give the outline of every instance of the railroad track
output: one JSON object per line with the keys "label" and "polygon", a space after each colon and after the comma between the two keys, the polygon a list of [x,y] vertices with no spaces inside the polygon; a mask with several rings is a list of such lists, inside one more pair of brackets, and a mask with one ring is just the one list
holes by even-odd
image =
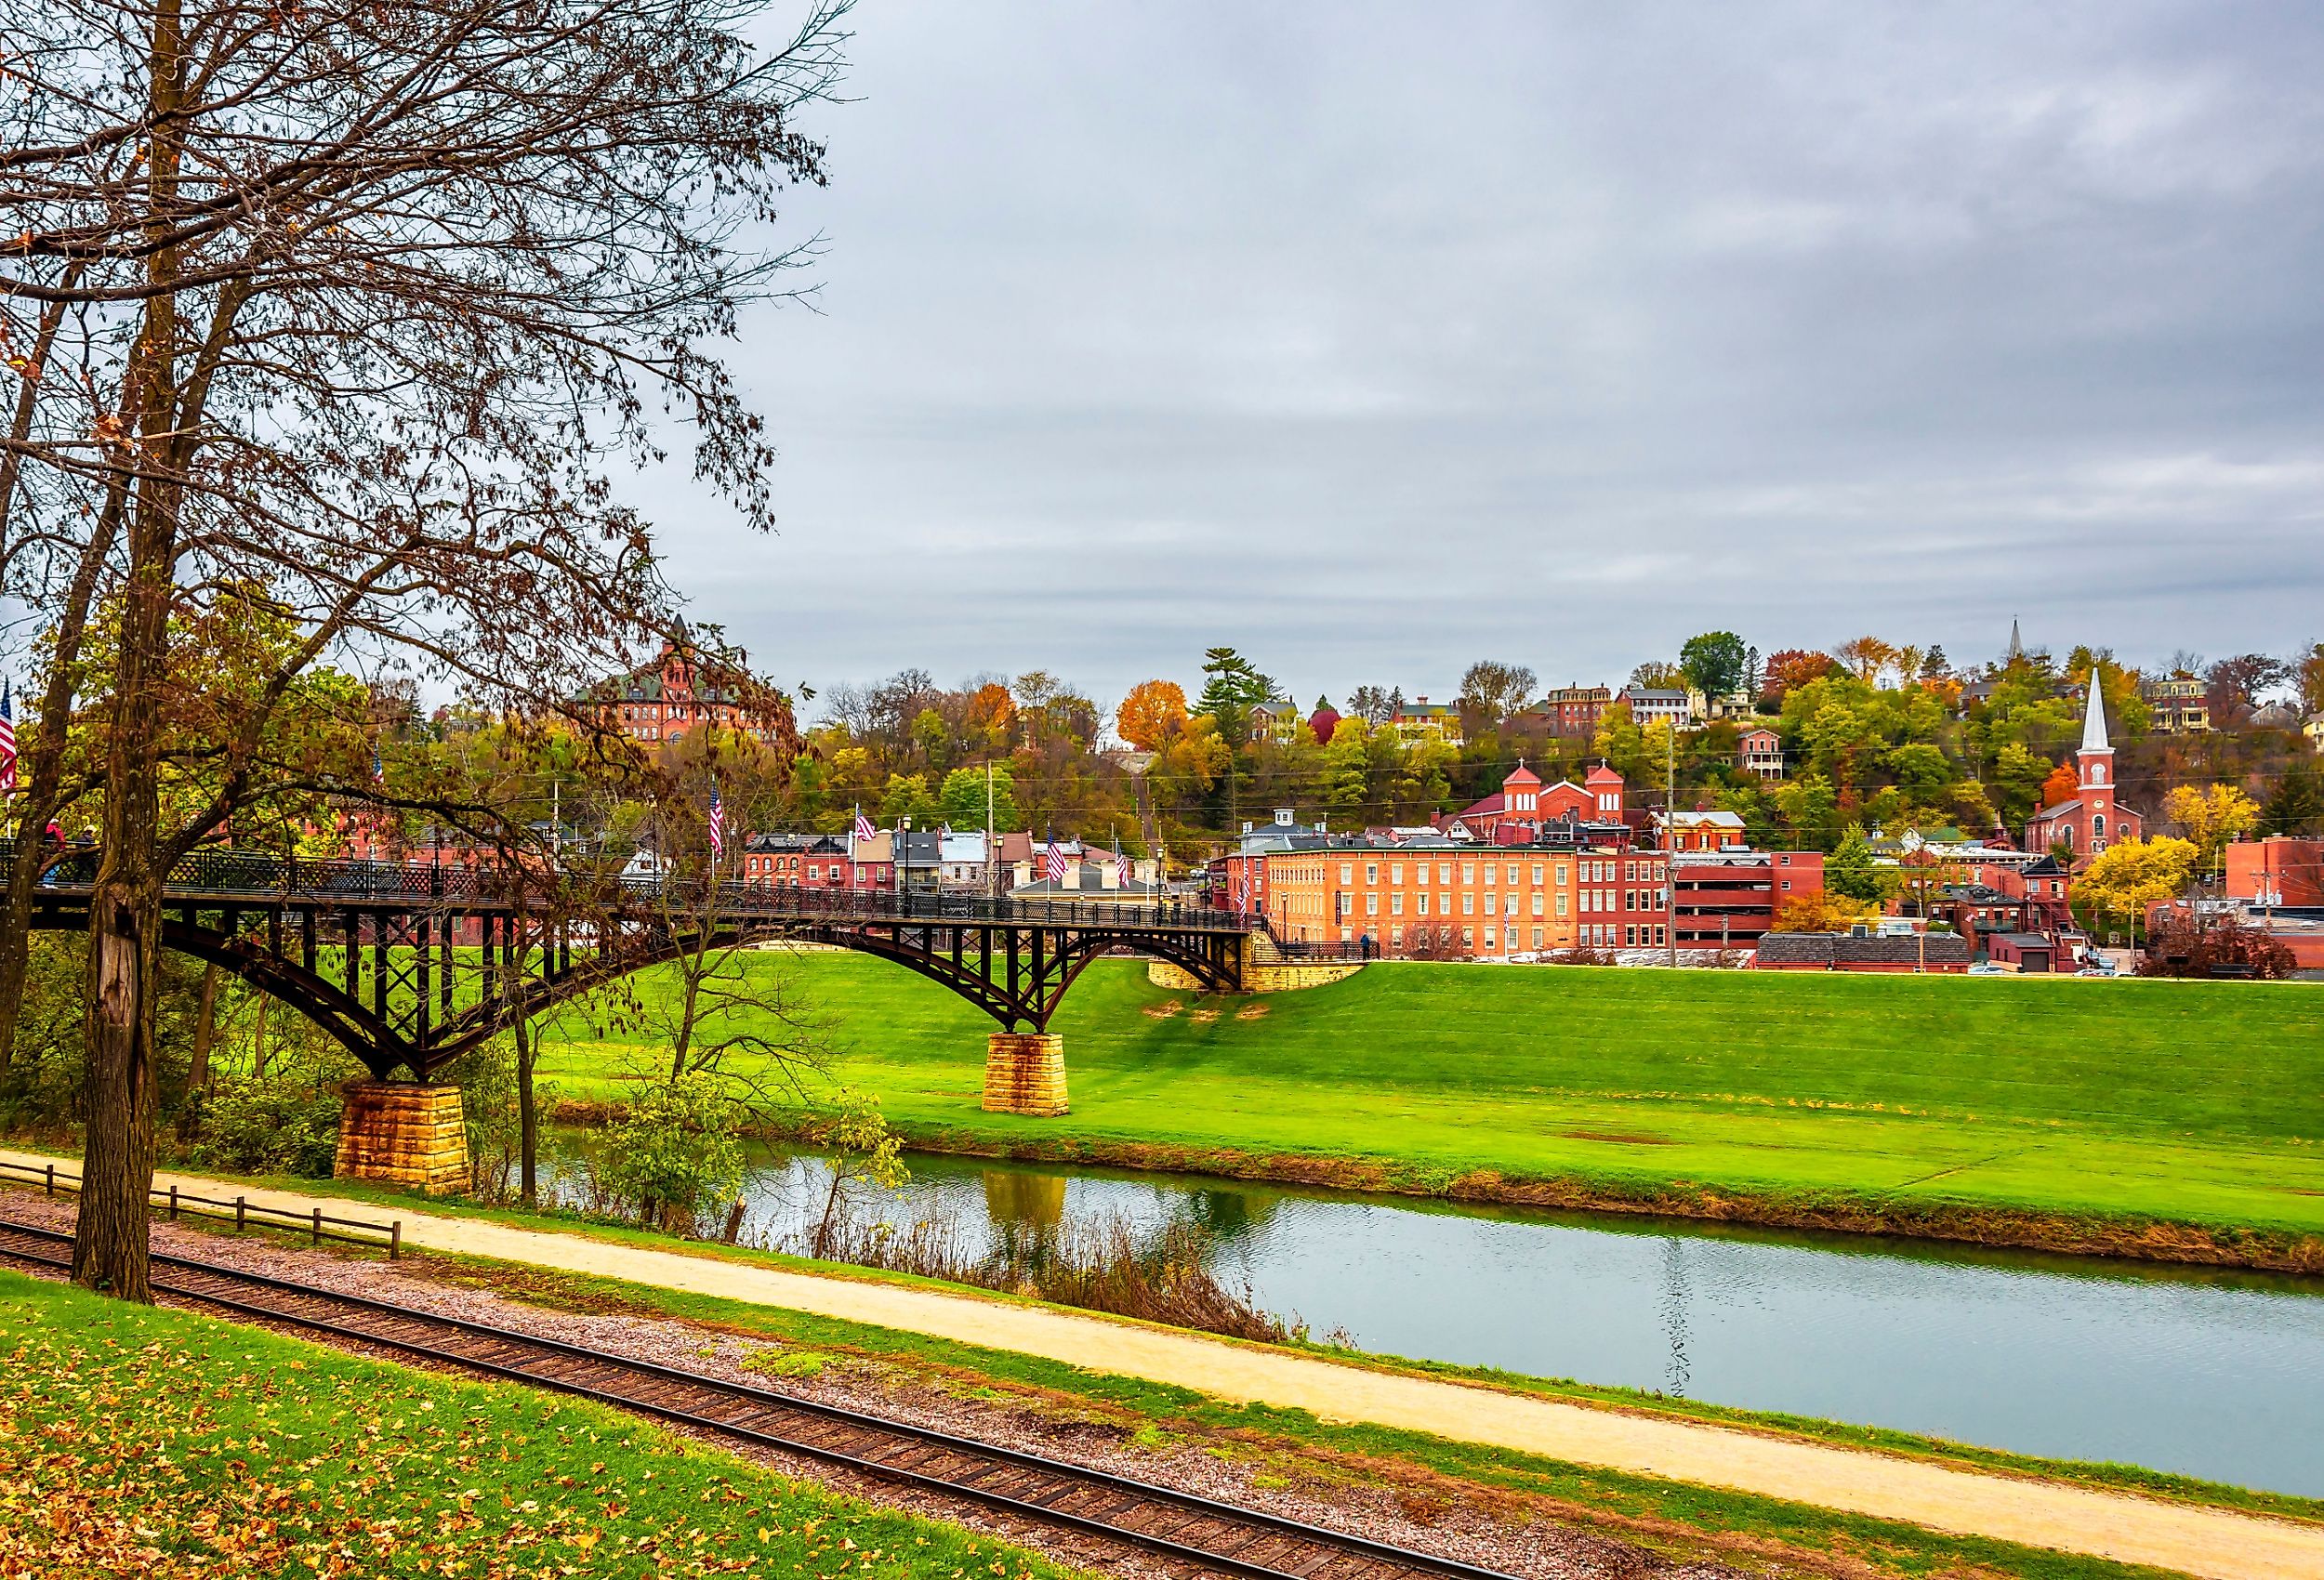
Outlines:
{"label": "railroad track", "polygon": [[[250,1320],[289,1326],[337,1341],[382,1349],[460,1370],[567,1393],[694,1429],[729,1442],[778,1450],[903,1486],[964,1499],[1040,1525],[1134,1546],[1185,1573],[1283,1580],[1387,1580],[1399,1576],[1511,1580],[1499,1572],[881,1416],[504,1329],[157,1252],[152,1257],[154,1291]],[[49,1270],[69,1270],[71,1235],[0,1218],[0,1258]]]}

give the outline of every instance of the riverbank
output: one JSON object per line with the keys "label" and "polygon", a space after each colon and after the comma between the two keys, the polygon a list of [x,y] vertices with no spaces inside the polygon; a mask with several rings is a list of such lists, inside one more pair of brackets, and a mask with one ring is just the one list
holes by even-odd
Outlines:
{"label": "riverbank", "polygon": [[[915,1148],[964,1155],[1178,1171],[1486,1203],[1617,1212],[2295,1272],[2324,1272],[2324,997],[2305,985],[1844,976],[1380,964],[1340,984],[1259,999],[1201,1000],[1151,987],[1135,962],[1100,961],[1069,994],[1052,1027],[1064,1035],[1073,1113],[1054,1120],[984,1113],[979,1105],[984,1020],[943,989],[862,955],[750,955],[748,969],[782,972],[838,1026],[840,1077],[873,1093]],[[585,1121],[622,1099],[628,1067],[645,1059],[570,1016],[555,1029],[544,1065],[570,1116]]]}
{"label": "riverbank", "polygon": [[[1182,1408],[1221,1412],[1232,1438],[1314,1436],[1351,1454],[1393,1452],[1491,1483],[1514,1479],[1574,1505],[1621,1511],[1637,1525],[1775,1535],[1851,1560],[1852,1573],[1914,1573],[1942,1569],[2063,1577],[2121,1574],[2119,1564],[2141,1564],[2203,1575],[2275,1578],[2312,1573],[2324,1561],[2324,1524],[2207,1508],[2206,1488],[2153,1477],[2155,1496],[2100,1489],[2113,1477],[2146,1479],[2108,1466],[2067,1468],[2067,1481],[2040,1480],[2032,1461],[1973,1468],[1969,1454],[1934,1443],[1928,1459],[1882,1442],[1875,1453],[1817,1442],[1798,1432],[1591,1403],[1514,1379],[1464,1378],[1392,1363],[1356,1363],[878,1278],[813,1276],[774,1267],[758,1254],[711,1246],[655,1247],[577,1225],[519,1227],[506,1212],[442,1214],[399,1205],[407,1247],[541,1271],[518,1284],[549,1305],[584,1310],[587,1291],[617,1283],[631,1297],[694,1316],[887,1346],[951,1346],[944,1353],[1039,1357],[1038,1376],[1102,1396],[1160,1388]],[[348,1211],[352,1205],[324,1194],[251,1191],[252,1198],[297,1210]],[[2313,1503],[2214,1491],[2215,1495],[2287,1515]]]}

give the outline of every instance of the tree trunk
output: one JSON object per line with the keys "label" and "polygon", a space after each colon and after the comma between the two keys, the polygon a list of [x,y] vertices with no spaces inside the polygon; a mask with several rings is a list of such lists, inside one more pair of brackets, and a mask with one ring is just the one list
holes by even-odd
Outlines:
{"label": "tree trunk", "polygon": [[[150,1304],[149,1234],[155,1104],[155,1034],[163,875],[159,862],[158,743],[178,544],[180,490],[172,481],[178,419],[176,250],[164,244],[147,263],[148,280],[154,287],[129,366],[137,416],[139,478],[129,528],[129,562],[121,608],[111,736],[107,750],[104,839],[90,905],[89,992],[86,1039],[87,1126],[72,1272],[75,1284],[129,1300]],[[153,20],[149,100],[158,125],[172,125],[181,99],[185,68],[179,0],[161,0]],[[173,130],[153,135],[148,152],[148,196],[155,209],[175,206],[180,155]]]}
{"label": "tree trunk", "polygon": [[209,1056],[215,1034],[217,989],[220,969],[213,961],[205,965],[199,996],[197,1019],[186,1086],[190,1094],[205,1086],[207,1083]]}
{"label": "tree trunk", "polygon": [[537,1205],[537,1118],[535,1086],[535,1045],[529,1029],[529,1016],[521,1003],[520,1013],[514,1024],[517,1092],[520,1126],[520,1205],[529,1207]]}
{"label": "tree trunk", "polygon": [[257,994],[252,1058],[252,1077],[255,1082],[265,1077],[270,1058],[268,1034],[271,995],[262,992]]}
{"label": "tree trunk", "polygon": [[209,1073],[209,1057],[216,1032],[216,1000],[219,968],[214,962],[205,965],[201,987],[194,1036],[189,1066],[184,1102],[177,1124],[180,1143],[192,1139],[199,1131],[201,1095],[206,1086]]}

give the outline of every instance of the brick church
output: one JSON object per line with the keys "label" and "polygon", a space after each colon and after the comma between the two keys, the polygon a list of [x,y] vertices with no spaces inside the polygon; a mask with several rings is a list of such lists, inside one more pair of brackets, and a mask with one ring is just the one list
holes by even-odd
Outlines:
{"label": "brick church", "polygon": [[2023,848],[2030,851],[2045,851],[2062,844],[2070,855],[2070,865],[2078,870],[2114,842],[2139,838],[2144,831],[2141,814],[2117,801],[2113,761],[2097,674],[2093,665],[2081,744],[2077,755],[2079,783],[2073,797],[2039,810],[2027,823]]}

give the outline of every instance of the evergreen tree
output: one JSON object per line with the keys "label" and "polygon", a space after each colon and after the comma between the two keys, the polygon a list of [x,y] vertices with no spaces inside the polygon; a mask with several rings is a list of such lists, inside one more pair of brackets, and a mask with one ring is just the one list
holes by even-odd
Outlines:
{"label": "evergreen tree", "polygon": [[2266,804],[2263,831],[2268,834],[2314,837],[2324,836],[2324,777],[2313,762],[2298,761],[2288,768]]}
{"label": "evergreen tree", "polygon": [[1857,902],[1873,902],[1884,898],[1887,886],[1884,875],[1877,863],[1861,824],[1850,824],[1838,846],[1825,862],[1825,887],[1830,891]]}

